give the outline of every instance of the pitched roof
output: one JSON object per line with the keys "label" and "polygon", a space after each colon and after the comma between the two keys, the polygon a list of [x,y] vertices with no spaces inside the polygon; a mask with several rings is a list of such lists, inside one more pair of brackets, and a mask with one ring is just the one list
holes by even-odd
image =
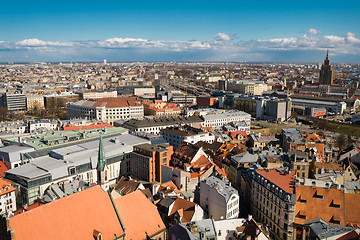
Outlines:
{"label": "pitched roof", "polygon": [[103,239],[112,239],[114,235],[121,236],[124,232],[120,224],[119,220],[109,197],[107,193],[102,190],[100,186],[96,186],[86,190],[55,201],[36,208],[30,211],[14,216],[9,219],[10,228],[14,231],[13,236],[17,239],[49,239],[49,235],[53,239],[93,239],[93,232],[96,230],[102,233]]}
{"label": "pitched roof", "polygon": [[292,173],[285,174],[275,169],[271,169],[267,170],[263,169],[256,169],[255,171],[262,176],[280,188],[288,193],[293,194],[295,189],[294,186],[295,172],[290,172]]}
{"label": "pitched roof", "polygon": [[0,196],[5,195],[7,193],[11,192],[15,190],[15,187],[12,186],[10,182],[5,180],[1,178],[0,179]]}
{"label": "pitched roof", "polygon": [[175,201],[174,205],[169,215],[169,217],[174,217],[173,215],[177,212],[182,217],[181,221],[182,223],[191,221],[193,216],[195,212],[195,207],[197,204],[186,200],[181,198],[177,198]]}
{"label": "pitched roof", "polygon": [[0,161],[0,178],[4,177],[5,176],[4,172],[10,169],[8,169],[8,168],[3,161]]}
{"label": "pitched roof", "polygon": [[161,218],[155,205],[150,202],[141,191],[136,191],[116,199],[114,199],[115,204],[125,229],[127,239],[145,239],[163,230],[165,230],[165,226]]}

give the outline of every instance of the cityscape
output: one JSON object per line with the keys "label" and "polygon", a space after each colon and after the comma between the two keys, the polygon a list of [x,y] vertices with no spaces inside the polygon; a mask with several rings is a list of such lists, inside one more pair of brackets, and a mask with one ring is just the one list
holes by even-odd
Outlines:
{"label": "cityscape", "polygon": [[0,16],[5,24],[0,29],[5,33],[0,40],[0,240],[44,240],[53,239],[138,240],[142,239],[165,240],[360,240],[360,46],[358,17],[360,12],[360,4],[352,0],[345,6],[331,1],[305,2],[276,2],[242,3],[228,0],[222,3],[186,0],[182,3],[148,2],[63,2],[50,4],[41,1],[32,3],[21,1],[16,11],[14,3],[6,2]]}

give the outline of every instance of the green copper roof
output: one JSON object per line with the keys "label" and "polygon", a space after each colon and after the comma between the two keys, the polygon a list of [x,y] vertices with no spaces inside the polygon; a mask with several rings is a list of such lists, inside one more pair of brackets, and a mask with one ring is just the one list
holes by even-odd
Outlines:
{"label": "green copper roof", "polygon": [[105,166],[107,163],[104,150],[102,138],[102,135],[100,134],[99,144],[98,157],[98,167],[100,167],[100,170],[103,171],[105,167]]}
{"label": "green copper roof", "polygon": [[108,137],[126,132],[127,129],[119,127],[110,127],[112,128],[93,129],[83,130],[61,131],[54,131],[44,132],[37,134],[33,134],[29,136],[6,138],[2,140],[11,144],[19,143],[19,139],[23,145],[27,146],[32,147],[36,150],[40,150],[50,148],[63,146],[77,144],[81,142],[90,140],[98,138],[101,133],[104,137]]}

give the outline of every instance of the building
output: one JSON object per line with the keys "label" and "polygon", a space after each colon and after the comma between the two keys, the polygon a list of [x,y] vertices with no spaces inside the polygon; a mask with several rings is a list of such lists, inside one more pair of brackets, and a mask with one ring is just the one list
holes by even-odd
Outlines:
{"label": "building", "polygon": [[[115,209],[115,205],[112,202],[108,194],[98,186],[91,188],[71,195],[62,199],[43,205],[21,214],[16,215],[7,219],[2,219],[1,224],[0,236],[8,237],[4,239],[48,239],[50,235],[54,239],[100,239],[97,237],[101,235],[102,239],[125,239],[124,230]],[[25,224],[28,227],[24,228]],[[117,237],[115,238],[114,233]]]}
{"label": "building", "polygon": [[7,109],[9,111],[24,111],[27,109],[26,105],[27,101],[26,96],[25,94],[16,93],[12,94],[10,93],[6,93],[5,96],[4,101],[4,105]]}
{"label": "building", "polygon": [[37,119],[33,120],[29,120],[28,123],[28,131],[29,133],[33,133],[37,131],[43,131],[43,130],[47,131],[54,130],[58,130],[59,123],[57,119]]}
{"label": "building", "polygon": [[165,235],[166,229],[157,210],[156,206],[149,201],[141,191],[138,191],[113,199],[109,193],[103,191],[99,186],[96,186],[71,195],[48,204],[43,205],[21,214],[8,218],[2,218],[0,222],[0,235],[5,239],[37,239],[42,240],[49,239],[49,235],[53,239],[112,239],[116,240],[135,239],[165,239]]}
{"label": "building", "polygon": [[200,107],[210,107],[214,106],[218,99],[217,97],[207,96],[199,96],[196,98],[197,104]]}
{"label": "building", "polygon": [[104,91],[94,90],[92,91],[87,91],[80,93],[80,98],[86,100],[90,100],[102,98],[110,98],[117,97],[117,91]]}
{"label": "building", "polygon": [[159,135],[161,130],[166,128],[184,124],[192,126],[198,125],[205,120],[198,116],[182,117],[178,117],[172,116],[174,117],[165,117],[150,119],[131,119],[125,122],[119,121],[115,121],[114,124],[116,126],[121,126],[128,129],[134,133],[140,132]]}
{"label": "building", "polygon": [[81,100],[77,102],[67,104],[67,114],[68,118],[85,118],[93,120],[102,121],[106,123],[112,123],[117,120],[121,119],[125,119],[142,118],[144,115],[144,110],[143,106],[140,101],[136,97],[132,97],[126,98],[116,97],[118,98],[108,98],[96,99],[95,101],[85,100]]}
{"label": "building", "polygon": [[26,103],[27,109],[28,111],[34,109],[43,109],[44,107],[44,97],[39,95],[26,95]]}
{"label": "building", "polygon": [[225,111],[221,113],[213,114],[208,114],[201,117],[205,120],[200,124],[204,127],[211,127],[215,129],[220,128],[224,125],[233,122],[237,122],[242,121],[246,122],[246,124],[250,127],[251,115],[245,112],[234,110],[232,111],[228,110],[230,111]]}
{"label": "building", "polygon": [[144,114],[147,115],[160,117],[163,116],[169,116],[180,115],[181,111],[181,110],[176,104],[172,103],[168,103],[161,100],[152,100],[154,101],[150,101],[142,102],[142,103],[144,107]]}
{"label": "building", "polygon": [[6,214],[4,215],[13,214],[16,210],[16,206],[15,187],[12,186],[10,182],[5,180],[2,178],[0,178],[0,214]]}
{"label": "building", "polygon": [[264,91],[268,91],[271,90],[271,86],[269,86],[265,83],[263,81],[255,80],[235,80],[231,81],[228,81],[228,85],[227,90],[229,90],[243,94],[256,95],[262,95]]}
{"label": "building", "polygon": [[251,206],[254,217],[264,224],[269,228],[271,238],[276,239],[289,240],[293,239],[293,234],[292,224],[295,218],[295,210],[296,198],[294,182],[296,174],[283,172],[275,169],[257,169],[252,172],[252,181]]}
{"label": "building", "polygon": [[[125,155],[129,153],[133,150],[133,146],[144,143],[150,143],[146,140],[129,134],[122,134],[111,137],[107,137],[102,140],[102,144],[97,140],[73,144],[68,146],[52,149],[41,155],[38,153],[33,156],[30,164],[25,164],[9,170],[5,173],[5,177],[10,180],[19,185],[19,203],[29,205],[35,202],[39,197],[43,195],[48,186],[55,183],[71,180],[75,177],[79,177],[84,181],[92,183],[98,183],[106,187],[115,183],[119,176],[121,176],[125,170]],[[99,152],[103,152],[100,157]],[[27,153],[29,157],[31,153]]]}
{"label": "building", "polygon": [[239,212],[239,196],[237,190],[231,186],[231,184],[215,177],[212,176],[200,182],[200,206],[208,213],[209,217],[215,220],[238,218]]}
{"label": "building", "polygon": [[328,114],[329,113],[336,114],[338,115],[343,114],[346,108],[346,102],[340,102],[322,101],[306,99],[302,99],[294,98],[292,100],[292,105],[297,106],[301,106],[311,108],[313,107],[318,108],[325,108]]}
{"label": "building", "polygon": [[332,85],[333,83],[333,73],[332,66],[331,66],[328,54],[328,50],[326,56],[324,63],[321,68],[319,78],[319,84],[324,85]]}
{"label": "building", "polygon": [[171,157],[173,153],[173,147],[167,144],[158,145],[154,145],[146,143],[145,144],[137,145],[133,147],[133,151],[126,156],[126,162],[127,172],[137,179],[149,182],[161,182],[161,165],[169,165]]}
{"label": "building", "polygon": [[287,98],[288,99],[260,99],[256,101],[256,117],[257,119],[261,119],[273,121],[278,121],[280,122],[288,120],[291,116],[291,110],[292,106],[291,103],[291,99]]}
{"label": "building", "polygon": [[66,103],[79,101],[80,98],[78,94],[63,92],[65,93],[50,95],[44,95],[44,104],[46,109],[53,108],[57,108],[55,107],[61,108],[65,108],[67,104]]}
{"label": "building", "polygon": [[360,212],[359,208],[354,207],[360,200],[360,195],[358,194],[346,193],[344,188],[341,187],[339,183],[331,181],[323,181],[303,178],[295,179],[296,202],[295,211],[295,218],[294,222],[297,224],[302,224],[317,218],[321,218],[329,223],[344,226],[360,226]]}
{"label": "building", "polygon": [[161,130],[160,133],[163,138],[172,145],[175,149],[183,142],[187,142],[193,144],[197,143],[197,142],[201,141],[209,143],[213,143],[215,140],[215,135],[211,132],[205,132],[201,129],[196,128],[186,125],[185,126],[175,127],[166,128]]}

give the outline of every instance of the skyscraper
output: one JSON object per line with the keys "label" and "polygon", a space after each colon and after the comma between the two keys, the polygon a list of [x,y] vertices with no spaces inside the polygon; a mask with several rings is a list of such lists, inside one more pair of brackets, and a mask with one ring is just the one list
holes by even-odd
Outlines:
{"label": "skyscraper", "polygon": [[333,83],[333,73],[332,66],[331,66],[328,54],[328,50],[327,52],[326,59],[325,58],[324,63],[322,66],[320,71],[319,82],[320,85],[332,85]]}

